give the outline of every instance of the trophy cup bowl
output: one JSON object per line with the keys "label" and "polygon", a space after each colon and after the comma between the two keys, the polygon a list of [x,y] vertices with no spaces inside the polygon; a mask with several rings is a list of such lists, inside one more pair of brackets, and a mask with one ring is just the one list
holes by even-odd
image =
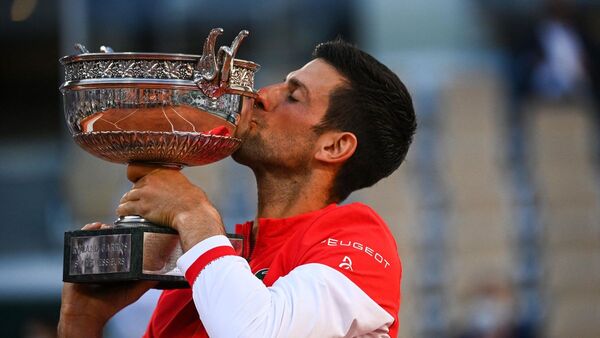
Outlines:
{"label": "trophy cup bowl", "polygon": [[[242,141],[234,135],[243,109],[244,97],[255,97],[254,74],[260,67],[256,63],[234,58],[240,43],[248,35],[248,31],[241,31],[230,46],[223,46],[215,53],[216,40],[223,30],[218,28],[211,31],[205,43],[202,55],[154,53],[114,53],[110,47],[101,47],[101,53],[90,53],[81,45],[75,45],[81,53],[61,58],[60,62],[65,67],[65,81],[60,88],[63,95],[65,115],[69,131],[78,145],[91,154],[104,160],[120,164],[139,163],[180,168],[208,164],[222,159],[232,154]],[[133,280],[157,280],[160,288],[187,287],[187,282],[175,263],[182,253],[177,232],[171,228],[152,224],[138,215],[120,217],[113,228],[89,231],[69,231],[65,233],[63,282],[100,283]],[[244,244],[239,236],[227,234],[235,248],[240,253]]]}

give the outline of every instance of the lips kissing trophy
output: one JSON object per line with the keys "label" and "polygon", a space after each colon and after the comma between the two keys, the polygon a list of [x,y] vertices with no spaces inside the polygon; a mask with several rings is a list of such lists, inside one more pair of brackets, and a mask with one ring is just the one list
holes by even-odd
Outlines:
{"label": "lips kissing trophy", "polygon": [[[89,153],[107,161],[124,164],[139,163],[180,168],[211,163],[227,157],[237,149],[242,141],[233,136],[245,102],[244,97],[256,97],[254,86],[254,74],[260,67],[256,63],[234,58],[240,44],[249,33],[241,30],[230,46],[222,46],[215,52],[216,39],[224,30],[217,28],[211,31],[205,42],[202,55],[151,53],[116,53],[109,47],[102,46],[100,53],[90,53],[81,44],[75,45],[80,54],[63,57],[59,60],[65,67],[65,81],[60,88],[63,95],[65,115],[69,129],[76,143]],[[63,281],[85,283],[101,283],[134,280],[159,280],[159,288],[187,287],[187,282],[175,262],[182,254],[178,233],[170,228],[153,224],[139,216],[133,215],[119,218],[111,229],[68,231],[65,235]],[[236,251],[241,252],[243,244],[240,236],[228,235]]]}

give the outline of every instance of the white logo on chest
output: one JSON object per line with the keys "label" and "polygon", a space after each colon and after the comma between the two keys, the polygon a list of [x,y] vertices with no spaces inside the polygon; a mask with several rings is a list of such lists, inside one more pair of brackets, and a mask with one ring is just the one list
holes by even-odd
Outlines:
{"label": "white logo on chest", "polygon": [[[327,245],[329,247],[350,247],[358,251],[363,252],[374,259],[378,263],[382,265],[384,269],[391,265],[390,263],[383,255],[376,251],[374,249],[359,242],[355,242],[350,240],[340,240],[332,238],[328,238],[320,243]],[[346,265],[343,266],[341,265],[348,262],[342,261],[344,262],[338,266],[341,268],[345,268]],[[345,256],[350,262],[350,268],[351,266],[351,259]]]}
{"label": "white logo on chest", "polygon": [[348,270],[353,271],[352,266],[352,260],[347,256],[346,255],[343,259],[342,263],[339,264],[339,267]]}

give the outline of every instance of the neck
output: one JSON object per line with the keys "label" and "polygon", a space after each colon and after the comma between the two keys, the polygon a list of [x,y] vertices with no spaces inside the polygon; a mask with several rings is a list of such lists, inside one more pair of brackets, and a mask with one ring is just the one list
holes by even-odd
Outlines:
{"label": "neck", "polygon": [[259,173],[255,172],[257,180],[258,194],[258,218],[282,218],[289,217],[313,211],[323,208],[328,205],[329,180],[314,172],[306,174],[292,176],[286,175],[280,175],[264,172]]}

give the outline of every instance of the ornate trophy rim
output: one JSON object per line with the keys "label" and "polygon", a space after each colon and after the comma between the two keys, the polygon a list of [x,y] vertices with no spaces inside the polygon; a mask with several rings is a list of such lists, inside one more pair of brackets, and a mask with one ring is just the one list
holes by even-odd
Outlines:
{"label": "ornate trophy rim", "polygon": [[[59,62],[63,65],[75,62],[88,61],[113,60],[157,60],[164,61],[168,60],[173,61],[181,61],[198,62],[202,55],[193,54],[175,53],[142,52],[114,52],[106,53],[84,53],[64,56],[59,59]],[[260,69],[260,65],[255,62],[247,60],[235,58],[234,63],[239,66],[256,70]]]}
{"label": "ornate trophy rim", "polygon": [[[60,59],[66,70],[65,81],[60,87],[60,91],[89,88],[135,87],[141,85],[145,87],[154,88],[183,89],[200,89],[204,91],[211,85],[216,88],[213,92],[223,86],[209,83],[203,79],[197,79],[196,72],[194,65],[198,63],[201,57],[178,58],[184,54],[119,53],[110,54],[95,53],[66,56]],[[253,77],[247,73],[255,73],[261,66],[251,61],[236,59],[232,59],[232,74],[229,78],[227,86],[217,97],[224,93],[235,94],[252,97],[256,97],[257,93],[254,89]],[[150,69],[162,63],[163,68]],[[210,97],[212,92],[208,91],[204,93]],[[136,69],[143,69],[146,71],[140,71]],[[169,57],[173,54],[177,57]]]}
{"label": "ornate trophy rim", "polygon": [[254,62],[235,58],[239,45],[250,32],[242,30],[234,40],[231,46],[222,46],[215,52],[216,38],[223,33],[223,28],[214,28],[210,33],[205,42],[202,55],[175,53],[129,52],[114,52],[111,47],[101,46],[101,53],[90,53],[82,44],[76,44],[75,48],[82,53],[60,57],[59,61],[65,68],[65,82],[60,86],[61,91],[95,87],[99,88],[110,87],[117,87],[121,85],[150,85],[154,88],[163,88],[171,85],[181,88],[198,88],[208,97],[217,98],[224,94],[236,94],[256,98],[257,92],[254,88],[254,73],[260,69],[260,65]]}

